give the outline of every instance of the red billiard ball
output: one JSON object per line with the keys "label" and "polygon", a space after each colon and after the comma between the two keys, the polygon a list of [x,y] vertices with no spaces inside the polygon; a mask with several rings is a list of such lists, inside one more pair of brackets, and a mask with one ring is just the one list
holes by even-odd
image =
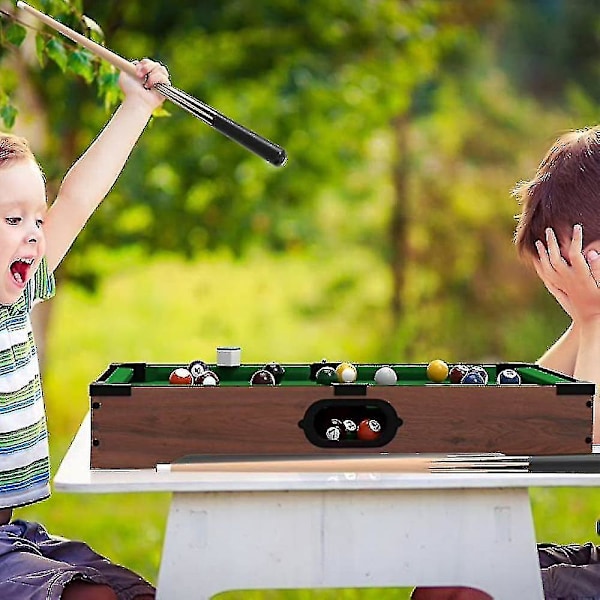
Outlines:
{"label": "red billiard ball", "polygon": [[451,383],[455,384],[459,384],[465,375],[469,372],[470,368],[468,365],[462,364],[455,364],[451,369],[449,373],[449,378]]}
{"label": "red billiard ball", "polygon": [[193,380],[192,374],[190,372],[187,368],[176,368],[170,373],[169,378],[169,383],[177,385],[188,385],[192,384]]}
{"label": "red billiard ball", "polygon": [[250,385],[275,385],[276,383],[274,375],[270,372],[264,369],[260,369],[255,372],[252,376],[250,380]]}
{"label": "red billiard ball", "polygon": [[364,419],[358,424],[357,436],[359,440],[366,441],[371,441],[376,440],[380,436],[381,432],[381,425],[378,420],[372,419]]}

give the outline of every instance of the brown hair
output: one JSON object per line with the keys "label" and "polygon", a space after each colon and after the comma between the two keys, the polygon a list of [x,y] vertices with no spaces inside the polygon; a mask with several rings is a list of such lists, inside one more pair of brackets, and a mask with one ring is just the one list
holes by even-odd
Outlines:
{"label": "brown hair", "polygon": [[518,183],[513,192],[522,206],[521,214],[517,216],[518,221],[514,239],[520,256],[524,258],[536,257],[535,240],[545,240],[545,229],[550,227],[554,229],[560,243],[570,240],[573,226],[578,223],[583,226],[584,246],[592,241],[600,239],[600,126],[572,131],[558,138],[541,162],[533,180]]}

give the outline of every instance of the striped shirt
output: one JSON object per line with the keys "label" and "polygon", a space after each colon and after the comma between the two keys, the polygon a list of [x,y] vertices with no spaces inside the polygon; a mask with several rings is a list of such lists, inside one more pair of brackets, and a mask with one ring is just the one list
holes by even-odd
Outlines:
{"label": "striped shirt", "polygon": [[36,302],[53,297],[55,289],[54,277],[47,269],[45,258],[18,300],[13,305],[0,305],[0,508],[16,507],[38,501],[50,496],[50,477],[48,436],[37,353],[31,325],[30,312]]}

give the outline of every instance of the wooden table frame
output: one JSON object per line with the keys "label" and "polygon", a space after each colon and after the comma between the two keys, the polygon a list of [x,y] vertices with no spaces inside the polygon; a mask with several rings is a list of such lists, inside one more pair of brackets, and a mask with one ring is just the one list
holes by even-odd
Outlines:
{"label": "wooden table frame", "polygon": [[497,600],[543,599],[528,487],[599,486],[600,474],[482,473],[201,473],[157,472],[152,469],[122,470],[90,470],[90,419],[86,416],[54,479],[55,490],[74,493],[172,492],[157,587],[159,600],[199,600],[233,589],[271,589],[360,587],[402,587],[416,585],[464,585],[484,589]]}

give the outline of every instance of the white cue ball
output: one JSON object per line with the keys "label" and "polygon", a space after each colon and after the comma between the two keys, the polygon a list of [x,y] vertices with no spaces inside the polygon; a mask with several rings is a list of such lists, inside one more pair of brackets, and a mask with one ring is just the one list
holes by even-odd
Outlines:
{"label": "white cue ball", "polygon": [[395,385],[397,381],[397,374],[391,367],[387,366],[383,366],[378,369],[375,374],[374,379],[377,384],[382,385]]}
{"label": "white cue ball", "polygon": [[355,369],[349,368],[347,368],[342,371],[341,377],[343,382],[348,383],[356,381],[357,375],[357,373]]}

